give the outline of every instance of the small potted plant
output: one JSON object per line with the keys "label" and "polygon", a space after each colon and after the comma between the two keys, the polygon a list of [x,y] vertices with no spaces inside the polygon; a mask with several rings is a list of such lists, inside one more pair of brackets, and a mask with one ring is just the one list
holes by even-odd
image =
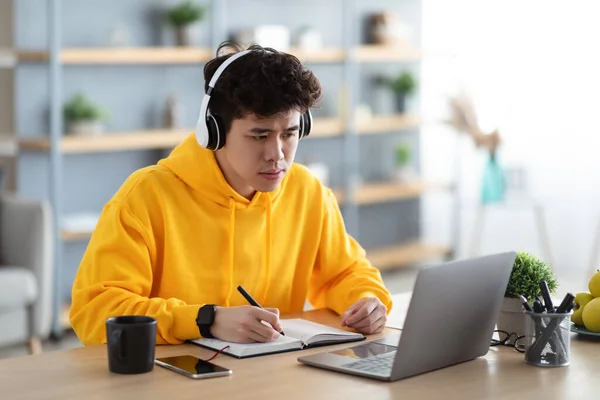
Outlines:
{"label": "small potted plant", "polygon": [[407,143],[399,143],[395,148],[395,177],[397,181],[407,183],[412,177],[412,164],[411,166],[412,151],[410,147]]}
{"label": "small potted plant", "polygon": [[174,7],[167,12],[167,20],[169,24],[175,28],[177,43],[180,46],[190,46],[190,31],[189,29],[192,24],[203,19],[205,14],[205,8],[199,5],[194,4],[192,1],[184,1]]}
{"label": "small potted plant", "polygon": [[406,98],[414,93],[416,90],[417,83],[415,77],[410,72],[406,71],[395,77],[383,76],[378,77],[377,82],[389,88],[394,92],[396,101],[396,111],[400,113],[404,113],[406,109]]}
{"label": "small potted plant", "polygon": [[505,293],[503,304],[501,308],[497,323],[498,330],[504,331],[510,334],[515,333],[520,336],[525,335],[525,317],[520,299],[521,295],[525,297],[531,305],[541,294],[541,290],[539,285],[541,281],[546,281],[551,294],[555,294],[556,289],[558,285],[556,278],[549,264],[532,254],[520,250],[517,254]]}
{"label": "small potted plant", "polygon": [[64,111],[64,115],[67,126],[67,132],[70,134],[101,134],[104,130],[103,122],[108,118],[108,114],[105,111],[94,104],[84,95],[81,93],[77,93],[70,101],[65,104]]}

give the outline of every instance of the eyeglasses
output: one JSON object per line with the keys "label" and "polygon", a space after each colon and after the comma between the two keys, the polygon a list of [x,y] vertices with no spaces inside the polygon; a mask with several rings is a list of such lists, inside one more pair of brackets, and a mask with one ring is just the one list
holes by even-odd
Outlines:
{"label": "eyeglasses", "polygon": [[527,336],[520,336],[515,333],[509,333],[505,331],[499,330],[495,330],[494,333],[498,334],[498,339],[492,338],[490,346],[496,346],[501,345],[515,348],[518,352],[524,353],[526,345],[524,340]]}

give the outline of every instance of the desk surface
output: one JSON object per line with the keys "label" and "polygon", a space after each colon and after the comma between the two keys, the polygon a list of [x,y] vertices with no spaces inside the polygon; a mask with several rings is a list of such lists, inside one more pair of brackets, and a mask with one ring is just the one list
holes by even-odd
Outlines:
{"label": "desk surface", "polygon": [[[105,346],[95,346],[45,353],[40,355],[0,360],[0,397],[8,399],[138,399],[228,399],[232,398],[255,399],[281,398],[285,400],[296,399],[372,398],[377,399],[441,399],[509,399],[521,398],[566,399],[590,399],[597,395],[600,372],[600,341],[585,339],[574,334],[571,341],[571,366],[559,368],[544,368],[531,366],[524,363],[522,354],[510,348],[491,348],[487,355],[473,361],[395,382],[382,382],[319,369],[299,364],[296,359],[302,355],[350,346],[346,344],[240,360],[221,354],[213,362],[233,369],[233,374],[229,377],[200,380],[193,380],[157,366],[150,373],[138,375],[112,375],[108,370]],[[156,356],[190,354],[207,359],[215,353],[194,345],[187,344],[179,346],[158,346]],[[318,310],[289,316],[306,318],[315,322],[339,326],[339,317],[326,310]],[[373,340],[385,335],[399,335],[397,329],[386,329],[383,334],[371,336],[368,340]],[[400,303],[398,309],[406,310]]]}

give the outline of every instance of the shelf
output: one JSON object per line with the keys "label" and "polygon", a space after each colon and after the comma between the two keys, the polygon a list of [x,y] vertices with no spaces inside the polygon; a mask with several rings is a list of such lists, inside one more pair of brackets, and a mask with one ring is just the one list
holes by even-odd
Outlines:
{"label": "shelf", "polygon": [[366,254],[368,259],[374,266],[380,270],[389,270],[401,267],[409,266],[413,264],[426,261],[430,259],[441,258],[445,257],[450,251],[449,247],[438,245],[432,245],[416,242],[389,246],[377,249],[367,250]]}
{"label": "shelf", "polygon": [[434,187],[434,186],[426,183],[417,181],[417,182],[403,184],[394,182],[389,182],[365,185],[357,189],[355,196],[356,203],[360,205],[373,204],[405,199],[415,198],[421,195],[426,191]]}
{"label": "shelf", "polygon": [[[61,139],[61,152],[66,154],[73,153],[83,153],[113,151],[133,150],[140,149],[157,149],[174,147],[185,139],[191,132],[188,130],[155,130],[151,131],[109,133],[93,136],[67,136]],[[37,138],[35,139],[20,139],[18,148],[26,150],[45,151],[50,150],[50,142],[48,138]]]}
{"label": "shelf", "polygon": [[339,136],[343,134],[344,128],[343,122],[340,118],[334,117],[323,117],[319,118],[315,118],[313,121],[313,125],[314,125],[310,134],[307,138],[319,138]]}
{"label": "shelf", "polygon": [[[131,150],[168,148],[175,147],[194,131],[190,130],[155,130],[132,132],[108,132],[100,135],[90,136],[83,135],[77,136],[64,136],[61,141],[61,152],[65,154]],[[314,120],[314,129],[309,137],[325,137],[341,135],[342,131],[342,122],[337,118],[320,118]],[[50,139],[45,138],[19,139],[19,148],[23,150],[38,151],[46,151],[50,149]]]}
{"label": "shelf", "polygon": [[421,59],[422,55],[418,50],[408,47],[400,47],[380,45],[361,45],[354,49],[354,54],[358,62],[378,62],[401,61],[417,61]]}
{"label": "shelf", "polygon": [[357,121],[357,128],[358,134],[363,135],[374,134],[389,131],[415,129],[420,126],[421,122],[420,118],[411,115],[399,114],[393,114],[391,115],[381,115],[373,116],[371,119],[363,121]]}
{"label": "shelf", "polygon": [[[404,184],[393,182],[385,182],[381,183],[367,184],[358,188],[354,196],[355,202],[359,205],[374,204],[404,199],[415,198],[421,195],[426,191],[435,188],[435,185],[419,181]],[[342,204],[346,201],[346,197],[341,190],[334,190],[338,203]]]}
{"label": "shelf", "polygon": [[[129,47],[125,48],[70,48],[62,50],[60,54],[60,62],[67,64],[146,64],[189,63],[193,64],[206,62],[213,57],[210,49],[186,47],[156,47],[138,48]],[[17,51],[17,59],[21,62],[47,62],[49,59],[49,53],[45,51]]]}
{"label": "shelf", "polygon": [[60,316],[60,327],[64,330],[68,330],[72,329],[72,326],[70,322],[70,304],[65,304],[61,307]]}
{"label": "shelf", "polygon": [[88,240],[91,236],[91,232],[86,232],[82,231],[74,232],[66,230],[62,230],[61,233],[61,237],[63,241],[71,242],[75,241],[79,241]]}
{"label": "shelf", "polygon": [[346,54],[344,50],[340,48],[327,48],[311,50],[304,50],[300,48],[289,48],[286,52],[294,55],[303,63],[335,63],[344,61],[346,57]]}
{"label": "shelf", "polygon": [[[60,61],[65,64],[153,64],[204,63],[211,59],[214,55],[212,50],[208,48],[182,47],[115,47],[65,48],[60,52]],[[354,48],[353,53],[357,61],[362,62],[412,61],[421,59],[420,51],[410,48],[376,45],[362,45]],[[293,54],[302,62],[311,63],[338,63],[347,59],[348,54],[343,48],[326,48],[309,50],[293,47],[287,50],[288,53]],[[16,55],[16,61],[26,63],[42,63],[49,61],[49,53],[44,50],[17,50]]]}

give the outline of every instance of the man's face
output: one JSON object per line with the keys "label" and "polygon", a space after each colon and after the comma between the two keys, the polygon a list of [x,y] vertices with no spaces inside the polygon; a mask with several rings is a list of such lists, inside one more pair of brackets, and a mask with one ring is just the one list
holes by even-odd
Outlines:
{"label": "man's face", "polygon": [[266,119],[261,119],[252,114],[247,115],[241,119],[233,120],[231,128],[226,137],[226,143],[224,147],[216,152],[217,161],[226,179],[233,189],[250,200],[256,191],[267,192],[274,190],[279,186],[284,176],[292,165],[298,145],[299,135],[300,112],[295,110]]}

